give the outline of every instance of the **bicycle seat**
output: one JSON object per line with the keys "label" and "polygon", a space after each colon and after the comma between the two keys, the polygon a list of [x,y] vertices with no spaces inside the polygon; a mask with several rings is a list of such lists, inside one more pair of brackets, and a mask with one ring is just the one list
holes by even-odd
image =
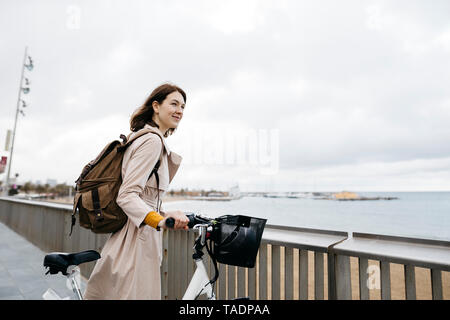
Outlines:
{"label": "bicycle seat", "polygon": [[60,271],[63,275],[67,275],[67,268],[72,265],[78,265],[87,262],[94,261],[100,258],[100,254],[94,250],[89,250],[76,253],[64,253],[56,252],[47,254],[44,259],[44,267],[49,268],[46,274],[56,274]]}

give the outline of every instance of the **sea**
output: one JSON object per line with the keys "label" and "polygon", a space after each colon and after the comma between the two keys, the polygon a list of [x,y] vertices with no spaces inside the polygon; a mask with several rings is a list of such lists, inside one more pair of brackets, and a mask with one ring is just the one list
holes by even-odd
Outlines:
{"label": "sea", "polygon": [[450,192],[358,192],[359,196],[372,197],[395,197],[399,199],[390,200],[338,201],[334,200],[299,198],[283,198],[243,197],[237,200],[223,201],[187,200],[163,203],[163,207],[166,211],[173,210],[178,210],[197,213],[212,217],[223,215],[235,215],[239,214],[267,219],[267,224],[350,232],[357,232],[415,238],[450,241]]}

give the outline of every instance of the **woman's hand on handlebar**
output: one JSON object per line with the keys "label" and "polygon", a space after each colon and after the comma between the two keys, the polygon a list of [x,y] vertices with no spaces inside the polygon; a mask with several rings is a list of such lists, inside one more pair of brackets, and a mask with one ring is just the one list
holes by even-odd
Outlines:
{"label": "woman's hand on handlebar", "polygon": [[166,220],[169,218],[173,218],[174,220],[174,224],[173,229],[181,229],[188,230],[188,224],[189,220],[185,213],[181,211],[167,211],[169,212],[165,212],[164,219],[159,222],[158,226],[162,228],[167,228],[166,224]]}

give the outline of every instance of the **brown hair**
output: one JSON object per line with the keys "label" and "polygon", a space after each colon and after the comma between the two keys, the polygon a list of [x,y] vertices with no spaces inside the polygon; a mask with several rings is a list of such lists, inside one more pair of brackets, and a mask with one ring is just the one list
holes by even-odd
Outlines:
{"label": "brown hair", "polygon": [[[168,83],[164,83],[153,90],[149,97],[146,99],[145,103],[136,110],[134,112],[131,117],[130,122],[130,129],[134,132],[139,130],[143,128],[147,123],[155,127],[160,128],[153,120],[154,110],[152,106],[152,102],[156,101],[160,104],[165,100],[167,96],[173,92],[178,91],[183,97],[186,103],[186,93],[182,89],[177,86],[173,84]],[[174,128],[170,128],[164,133],[164,137],[171,135],[175,130]]]}

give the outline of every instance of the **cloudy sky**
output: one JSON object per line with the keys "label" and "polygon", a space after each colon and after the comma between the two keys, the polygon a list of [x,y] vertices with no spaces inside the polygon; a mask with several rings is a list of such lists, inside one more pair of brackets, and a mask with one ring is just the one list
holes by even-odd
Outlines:
{"label": "cloudy sky", "polygon": [[2,0],[0,4],[0,137],[1,155],[9,155],[4,149],[7,129],[13,129],[23,56],[26,45],[36,67],[25,75],[31,82],[30,93],[22,96],[28,105],[19,117],[11,173],[19,173],[19,182],[51,179],[72,184],[86,164],[110,141],[129,133],[129,117],[157,85],[169,81],[182,87],[188,93],[185,115],[176,133],[167,139],[171,149],[184,157],[183,163],[172,184],[172,188],[228,188],[236,184],[245,191],[337,191],[341,190],[368,191],[450,190],[450,4],[449,0],[417,1],[348,0],[292,1],[229,1],[196,0],[186,1],[23,1]]}

